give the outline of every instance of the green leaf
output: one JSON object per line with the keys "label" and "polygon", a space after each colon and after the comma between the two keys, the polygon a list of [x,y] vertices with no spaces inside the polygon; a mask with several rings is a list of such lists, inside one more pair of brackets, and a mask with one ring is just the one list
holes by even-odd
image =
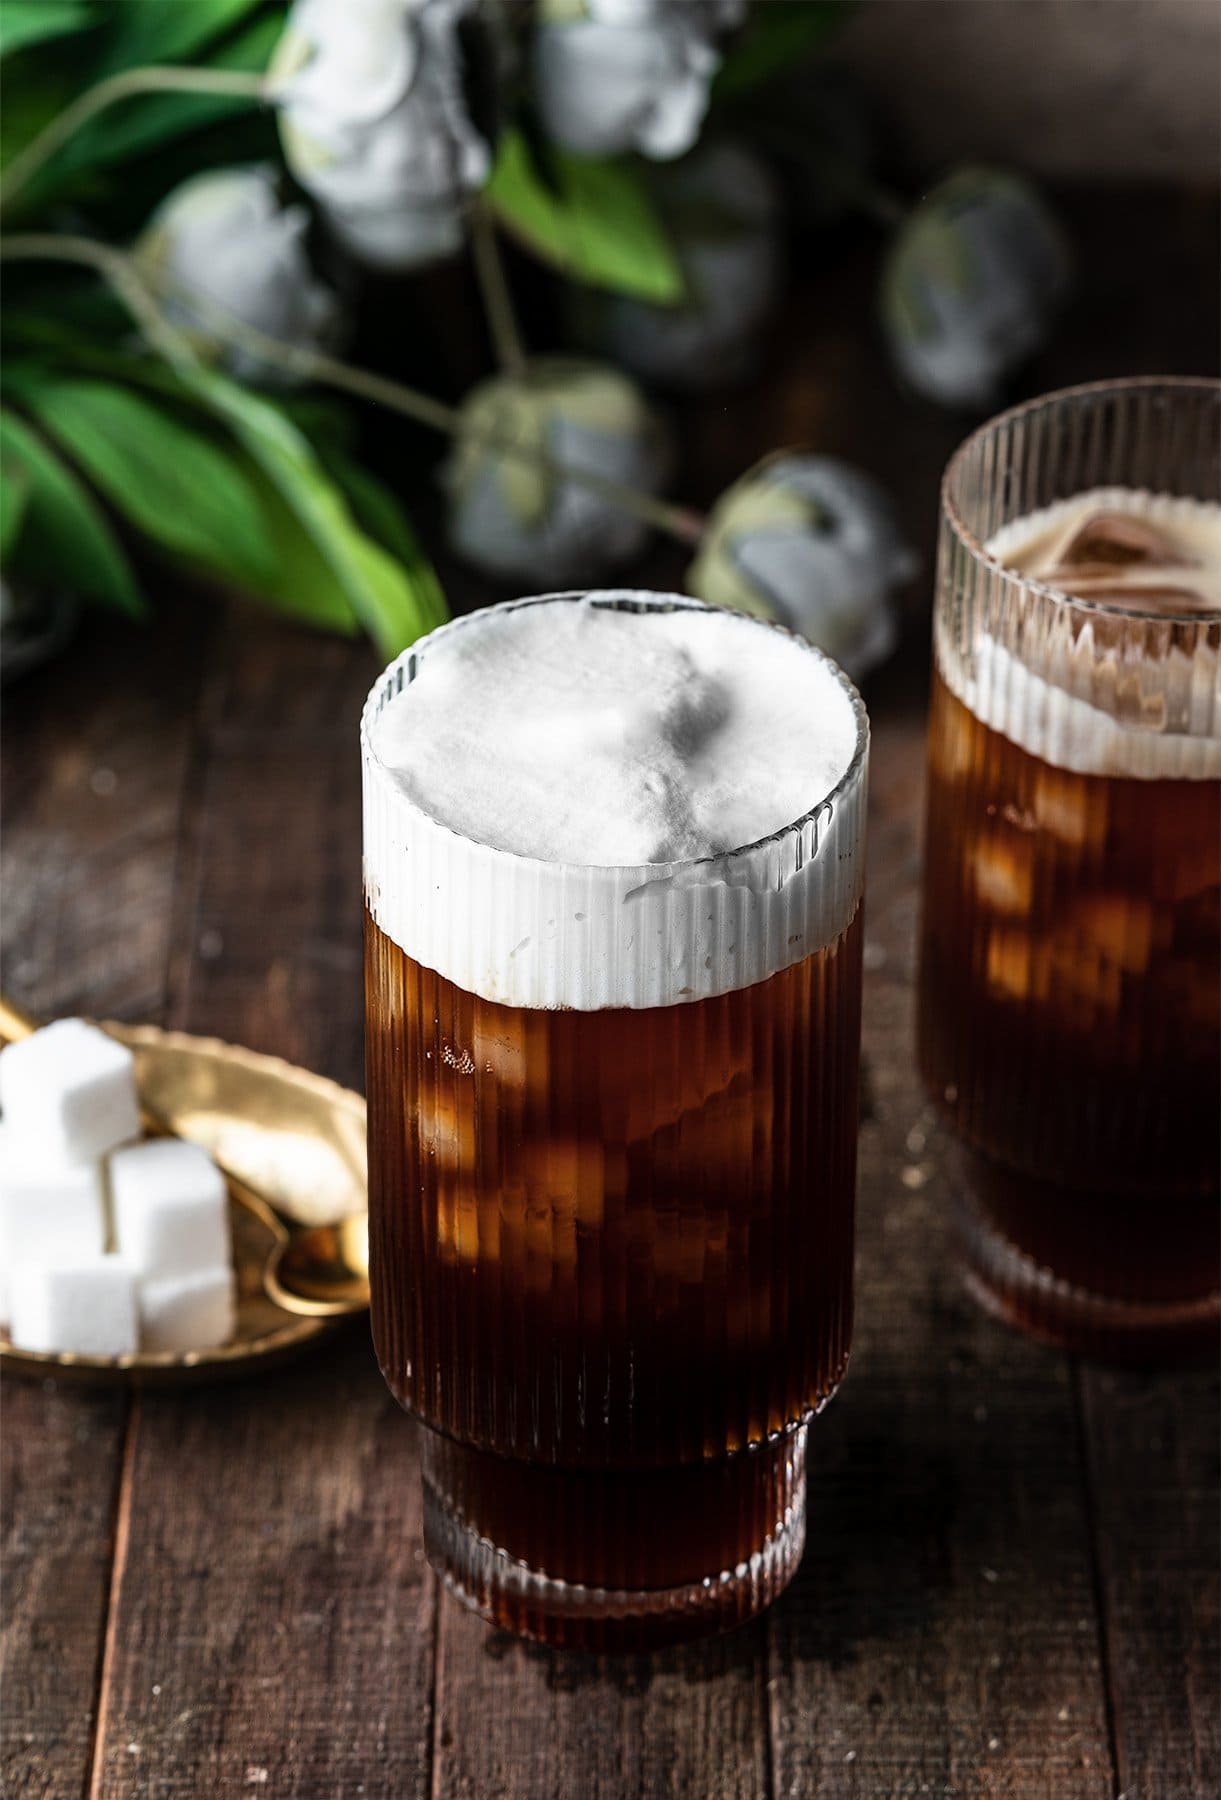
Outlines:
{"label": "green leaf", "polygon": [[95,23],[99,17],[84,0],[4,0],[0,10],[0,57],[6,56],[22,48],[60,36]]}
{"label": "green leaf", "polygon": [[441,584],[406,515],[386,487],[366,469],[332,442],[322,452],[322,459],[347,498],[354,516],[365,531],[393,554],[409,580],[426,630],[445,621],[449,614]]}
{"label": "green leaf", "polygon": [[5,167],[40,134],[74,97],[74,89],[69,75],[64,69],[47,69],[35,58],[36,67],[31,70],[23,69],[21,79],[7,78],[4,85],[3,105],[0,109],[0,167]]}
{"label": "green leaf", "polygon": [[552,146],[545,180],[521,132],[506,132],[486,195],[499,220],[536,255],[573,279],[660,304],[679,304],[684,297],[684,282],[677,258],[641,178],[628,162],[584,159]]}
{"label": "green leaf", "polygon": [[99,72],[108,74],[127,67],[186,60],[254,9],[260,0],[110,0],[110,41]]}
{"label": "green leaf", "polygon": [[30,488],[29,481],[19,464],[8,462],[0,456],[0,566],[7,566],[27,508]]}
{"label": "green leaf", "polygon": [[292,513],[348,602],[387,658],[396,654],[436,622],[426,610],[429,596],[417,589],[404,566],[358,527],[337,487],[326,475],[307,440],[282,411],[213,370],[200,367],[180,371],[182,382],[230,429]]}
{"label": "green leaf", "polygon": [[184,423],[169,409],[114,383],[83,378],[59,379],[22,371],[8,380],[10,387],[122,516],[155,544],[228,581],[258,587],[271,576],[274,557],[264,526],[263,509],[242,468],[225,449]]}
{"label": "green leaf", "polygon": [[20,466],[30,487],[19,543],[20,566],[30,574],[61,582],[73,590],[137,615],[145,610],[128,562],[100,509],[77,478],[27,421],[8,410],[0,411],[0,454]]}
{"label": "green leaf", "polygon": [[777,0],[752,7],[739,43],[725,59],[714,80],[712,92],[715,100],[734,97],[795,66],[838,27],[852,9],[854,0]]}
{"label": "green leaf", "polygon": [[[53,174],[60,181],[94,168],[113,165],[161,146],[186,133],[249,108],[255,103],[249,97],[164,93],[124,101],[104,113],[72,139],[56,162]],[[282,19],[272,16],[258,19],[208,59],[208,67],[260,72],[266,68],[273,47],[282,30]],[[168,10],[180,11],[179,0],[164,0]],[[184,0],[181,10],[189,11],[195,0]]]}

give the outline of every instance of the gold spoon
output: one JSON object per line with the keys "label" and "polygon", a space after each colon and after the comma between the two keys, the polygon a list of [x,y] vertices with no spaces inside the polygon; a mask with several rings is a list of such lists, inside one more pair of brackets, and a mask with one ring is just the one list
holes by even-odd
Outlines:
{"label": "gold spoon", "polygon": [[[263,1270],[263,1288],[271,1301],[292,1314],[317,1317],[334,1316],[366,1310],[369,1304],[367,1213],[357,1213],[329,1226],[303,1225],[281,1217],[260,1194],[222,1165],[232,1199],[258,1219],[274,1240]],[[37,1022],[0,995],[0,1039],[11,1043],[28,1036],[37,1028]],[[158,1114],[141,1104],[141,1122],[146,1135],[178,1136]]]}

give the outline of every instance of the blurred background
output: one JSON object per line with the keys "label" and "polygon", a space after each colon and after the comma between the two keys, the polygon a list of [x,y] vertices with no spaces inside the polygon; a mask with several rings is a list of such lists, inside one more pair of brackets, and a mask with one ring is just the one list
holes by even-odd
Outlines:
{"label": "blurred background", "polygon": [[[1218,10],[1195,0],[425,0],[5,0],[2,12],[2,661],[6,692],[7,983],[26,1005],[163,1012],[166,992],[221,990],[201,1021],[309,1057],[301,1003],[327,986],[293,942],[267,831],[293,788],[288,754],[308,724],[318,765],[298,830],[323,834],[349,912],[326,954],[354,977],[358,868],[354,726],[375,667],[451,613],[548,586],[617,582],[682,588],[804,630],[862,680],[876,721],[923,695],[938,476],[970,426],[1009,401],[1059,384],[1131,372],[1206,372],[1217,364]],[[267,859],[274,904],[210,926],[206,896],[238,851]],[[160,998],[130,927],[133,901],[169,908]],[[153,878],[113,851],[113,830],[178,834]],[[344,1038],[324,1045],[334,1073],[359,1073],[359,1020],[345,1010]],[[113,877],[104,908],[87,878],[93,838]],[[53,983],[56,929],[72,947],[70,979]]]}

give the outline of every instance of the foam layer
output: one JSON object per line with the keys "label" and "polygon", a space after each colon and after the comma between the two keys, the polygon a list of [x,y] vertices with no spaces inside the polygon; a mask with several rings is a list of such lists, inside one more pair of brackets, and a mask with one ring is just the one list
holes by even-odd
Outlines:
{"label": "foam layer", "polygon": [[363,723],[366,896],[376,923],[411,956],[485,998],[532,1006],[651,1006],[722,992],[763,979],[834,939],[852,918],[860,893],[866,727],[860,700],[822,654],[775,628],[681,598],[615,593],[511,603],[441,628],[390,667],[370,695]]}
{"label": "foam layer", "polygon": [[[979,720],[1046,762],[1073,772],[1152,780],[1221,778],[1221,666],[1215,649],[1199,643],[1192,655],[1173,646],[1157,661],[1135,662],[1101,652],[1099,635],[1117,629],[1110,619],[1097,629],[1088,619],[1073,636],[1058,633],[1046,646],[1041,666],[1033,666],[994,636],[980,631],[967,663],[953,647],[939,641],[937,662],[948,685]],[[1064,552],[1089,517],[1105,511],[1153,522],[1192,563],[1157,564],[1154,580],[1191,583],[1199,603],[1116,601],[1114,595],[1086,594],[1103,605],[1125,605],[1141,613],[1196,613],[1205,627],[1209,616],[1200,610],[1221,575],[1221,506],[1172,496],[1099,488],[1007,524],[985,547],[996,560],[1045,582],[1052,568],[1067,583]],[[1128,565],[1111,578],[1134,588],[1139,580]],[[1221,617],[1221,591],[1213,601]]]}

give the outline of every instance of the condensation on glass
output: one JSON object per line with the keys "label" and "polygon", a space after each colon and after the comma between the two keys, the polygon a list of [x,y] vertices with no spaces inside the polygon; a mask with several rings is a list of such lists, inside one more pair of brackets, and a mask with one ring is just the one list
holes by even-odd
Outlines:
{"label": "condensation on glass", "polygon": [[1051,1341],[1115,1358],[1214,1350],[1218,1308],[1218,1099],[1221,1084],[1221,612],[1074,600],[1000,566],[984,549],[1010,523],[1079,492],[1112,487],[1214,502],[1221,496],[1221,387],[1210,382],[1152,380],[1100,385],[1049,396],[1008,413],[967,440],[944,477],[935,620],[919,1034],[923,1077],[960,1147],[958,1205],[971,1285],[991,1310]]}
{"label": "condensation on glass", "polygon": [[[422,1420],[426,1544],[430,1558],[458,1594],[499,1625],[555,1643],[610,1648],[662,1642],[741,1621],[770,1601],[794,1574],[805,1540],[806,1424],[841,1381],[850,1343],[861,962],[860,894],[868,728],[856,696],[857,751],[840,787],[813,814],[753,850],[635,873],[656,889],[636,896],[631,872],[535,864],[434,829],[426,849],[412,836],[418,882],[455,902],[432,939],[434,960],[474,970],[487,947],[476,940],[491,907],[513,919],[512,936],[548,944],[566,993],[633,1003],[532,1006],[494,1000],[414,957],[379,926],[375,893],[365,915],[373,1331],[381,1368],[396,1398]],[[369,721],[414,675],[428,642],[390,668],[371,694],[364,731],[367,895],[373,842],[393,854],[400,799],[369,752]],[[771,967],[765,979],[656,1004],[658,944],[677,962],[709,944],[698,965],[710,989],[718,947],[726,967]],[[825,892],[813,913],[800,899],[817,872]],[[824,920],[829,935],[803,939],[799,918]],[[478,883],[479,906],[463,908],[465,883]],[[763,858],[771,896],[756,895]]]}

